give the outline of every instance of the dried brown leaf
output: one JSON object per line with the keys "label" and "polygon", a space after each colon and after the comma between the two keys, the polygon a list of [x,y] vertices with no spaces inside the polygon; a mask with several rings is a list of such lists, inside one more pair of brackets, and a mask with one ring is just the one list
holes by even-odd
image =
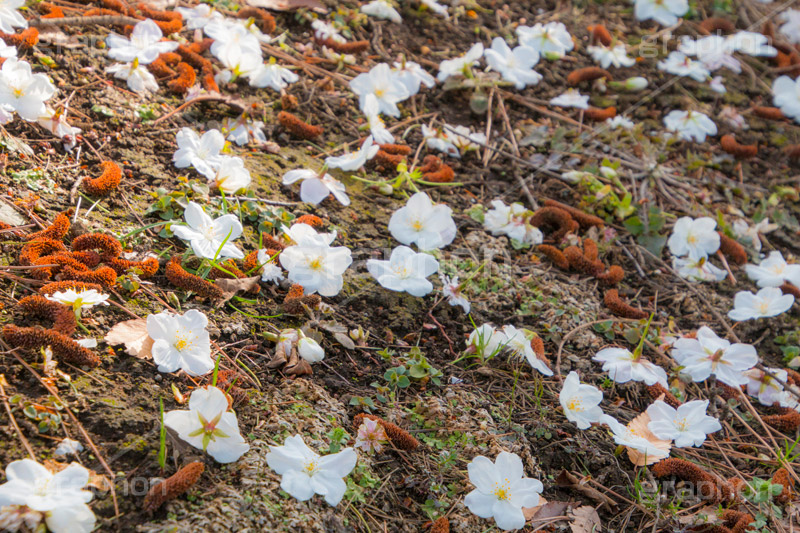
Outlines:
{"label": "dried brown leaf", "polygon": [[643,466],[652,464],[669,456],[671,448],[671,442],[657,438],[649,429],[647,425],[651,420],[646,411],[645,411],[629,422],[628,427],[633,433],[646,439],[657,448],[663,451],[662,455],[645,454],[632,448],[627,448],[628,456],[632,463],[636,466]]}
{"label": "dried brown leaf", "polygon": [[612,510],[618,507],[616,501],[602,493],[598,490],[588,485],[584,484],[584,481],[575,476],[566,470],[562,470],[556,478],[556,484],[561,487],[570,488],[579,492],[589,498],[600,503],[608,505]]}
{"label": "dried brown leaf", "polygon": [[261,278],[261,276],[229,279],[216,279],[215,284],[223,291],[222,304],[232,298],[237,292],[250,290],[252,288],[258,285]]}
{"label": "dried brown leaf", "polygon": [[120,322],[110,329],[104,338],[106,343],[113,346],[123,344],[128,354],[141,359],[152,359],[152,353],[153,339],[149,337],[146,327],[147,323],[146,319],[136,319],[122,322]]}
{"label": "dried brown leaf", "polygon": [[570,512],[572,519],[570,526],[572,533],[600,533],[602,530],[601,522],[596,509],[590,506],[582,506]]}

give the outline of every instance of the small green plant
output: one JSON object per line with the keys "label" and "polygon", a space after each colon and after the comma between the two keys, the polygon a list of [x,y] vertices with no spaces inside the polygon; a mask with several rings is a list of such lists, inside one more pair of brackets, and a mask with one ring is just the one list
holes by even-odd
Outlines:
{"label": "small green plant", "polygon": [[637,209],[637,214],[625,220],[623,223],[626,228],[636,239],[638,243],[657,257],[660,257],[663,249],[667,241],[667,236],[660,233],[664,226],[666,221],[666,217],[663,212],[656,206],[644,206]]}
{"label": "small green plant", "polygon": [[756,520],[757,524],[761,522],[763,524],[754,526],[760,528],[766,525],[768,516],[773,516],[779,519],[782,518],[782,508],[774,503],[774,497],[778,496],[783,490],[782,484],[773,484],[769,479],[753,478],[745,487],[743,494],[744,498],[749,502],[757,506],[759,511],[756,516]]}
{"label": "small green plant", "polygon": [[53,396],[49,396],[41,403],[37,403],[22,399],[21,395],[14,395],[9,399],[9,403],[16,406],[16,410],[20,410],[27,418],[36,423],[39,433],[46,434],[44,433],[54,434],[58,432],[62,422],[61,410],[65,407]]}
{"label": "small green plant", "polygon": [[165,469],[166,461],[166,437],[167,433],[165,424],[164,423],[164,410],[163,399],[159,397],[160,423],[160,432],[159,441],[158,462],[162,473]]}
{"label": "small green plant", "polygon": [[326,435],[330,441],[328,453],[338,453],[347,443],[351,436],[341,427],[336,427],[326,433]]}

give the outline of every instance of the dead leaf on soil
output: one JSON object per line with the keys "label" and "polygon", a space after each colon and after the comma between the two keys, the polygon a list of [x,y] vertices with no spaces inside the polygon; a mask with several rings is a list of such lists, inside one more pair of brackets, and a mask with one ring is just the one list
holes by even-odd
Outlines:
{"label": "dead leaf on soil", "polygon": [[261,278],[261,276],[254,276],[252,277],[230,279],[218,279],[214,282],[223,292],[223,296],[219,303],[228,302],[238,291],[246,291],[258,285]]}
{"label": "dead leaf on soil", "polygon": [[566,470],[562,470],[556,478],[556,484],[561,487],[570,488],[577,491],[593,500],[607,505],[613,510],[617,509],[618,505],[614,500],[592,487],[584,484],[584,481],[575,476]]}
{"label": "dead leaf on soil", "polygon": [[313,374],[313,370],[310,364],[305,359],[298,357],[296,350],[293,350],[286,366],[284,367],[283,372],[287,375],[298,377],[305,375],[309,375]]}
{"label": "dead leaf on soil", "polygon": [[579,502],[564,502],[556,501],[550,502],[540,497],[540,505],[530,508],[523,508],[522,510],[526,520],[531,522],[531,525],[551,520],[557,517],[562,517],[566,519],[566,512],[570,507],[579,505]]}
{"label": "dead leaf on soil", "polygon": [[344,347],[349,350],[355,350],[355,344],[351,338],[347,334],[338,332],[333,334],[334,338]]}
{"label": "dead leaf on soil", "polygon": [[707,505],[692,513],[687,515],[678,515],[677,520],[684,525],[702,525],[719,523],[721,521],[718,515],[718,507],[715,506]]}
{"label": "dead leaf on soil", "polygon": [[152,353],[153,339],[148,336],[147,329],[147,323],[146,319],[135,319],[118,323],[108,331],[104,338],[106,343],[113,346],[123,344],[128,354],[141,359],[152,359]]}
{"label": "dead leaf on soil", "polygon": [[648,455],[632,448],[627,448],[628,457],[635,466],[643,466],[652,464],[666,457],[668,457],[671,449],[671,441],[667,441],[657,438],[649,429],[647,425],[651,420],[646,411],[645,411],[629,422],[628,427],[634,434],[644,438],[664,453],[659,455],[650,454]]}
{"label": "dead leaf on soil", "polygon": [[570,515],[572,519],[570,526],[572,533],[600,533],[602,530],[601,522],[596,509],[590,506],[582,506],[570,512]]}
{"label": "dead leaf on soil", "polygon": [[327,7],[319,0],[246,0],[246,4],[256,7],[276,10],[281,11],[286,11],[301,8],[308,8],[323,13],[327,13]]}

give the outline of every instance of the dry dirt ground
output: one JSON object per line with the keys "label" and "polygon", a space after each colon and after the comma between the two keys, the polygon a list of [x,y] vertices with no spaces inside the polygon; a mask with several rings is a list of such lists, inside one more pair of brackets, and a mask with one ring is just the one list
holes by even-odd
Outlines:
{"label": "dry dirt ground", "polygon": [[[646,468],[634,468],[602,427],[581,431],[565,419],[558,406],[559,377],[543,378],[525,363],[501,357],[482,365],[460,358],[473,325],[463,312],[432,296],[422,299],[381,289],[367,273],[363,263],[395,245],[385,227],[392,212],[406,201],[402,193],[390,197],[343,176],[353,203],[344,209],[330,198],[317,207],[298,202],[297,190],[280,186],[285,170],[318,165],[320,159],[363,136],[361,114],[346,81],[375,64],[404,54],[434,72],[439,61],[461,54],[478,39],[487,44],[497,35],[511,38],[516,24],[561,20],[575,37],[576,50],[563,60],[543,65],[544,82],[525,91],[491,90],[491,106],[478,114],[470,110],[471,89],[425,90],[403,106],[402,124],[394,131],[415,151],[422,140],[420,124],[460,124],[491,133],[489,147],[452,161],[460,186],[427,188],[433,199],[452,206],[459,236],[439,257],[443,271],[465,277],[478,271],[465,287],[474,323],[513,324],[539,332],[558,375],[578,369],[584,381],[603,387],[606,411],[627,422],[651,402],[642,383],[614,385],[590,357],[610,343],[633,348],[644,324],[611,316],[595,279],[559,270],[532,249],[515,250],[505,237],[492,237],[473,217],[473,207],[498,198],[530,204],[525,188],[540,203],[546,196],[604,217],[607,231],[597,233],[602,260],[626,269],[620,292],[635,305],[655,312],[647,354],[670,370],[670,359],[657,347],[662,337],[708,325],[722,335],[734,292],[753,288],[742,272],[716,285],[687,285],[669,269],[668,251],[656,259],[623,221],[643,212],[663,213],[667,224],[649,237],[665,235],[676,216],[710,214],[729,224],[740,217],[752,223],[768,216],[779,227],[765,238],[765,251],[778,248],[786,258],[798,254],[798,168],[782,154],[782,146],[800,142],[800,129],[788,121],[766,121],[747,111],[759,102],[769,106],[774,65],[766,59],[745,58],[745,70],[737,77],[725,71],[728,93],[722,97],[685,77],[675,84],[646,57],[624,74],[646,76],[656,91],[634,94],[596,91],[585,85],[596,107],[632,108],[633,132],[602,131],[573,112],[547,106],[547,100],[563,92],[568,72],[589,64],[587,25],[602,23],[633,47],[662,28],[635,22],[628,2],[462,2],[456,17],[447,20],[402,1],[403,25],[355,19],[355,2],[329,2],[329,16],[350,24],[354,39],[367,38],[372,44],[353,67],[316,60],[306,9],[274,13],[285,44],[279,61],[296,68],[302,79],[287,90],[299,102],[295,113],[326,129],[319,141],[292,140],[276,122],[280,96],[239,83],[221,88],[264,124],[269,146],[232,147],[253,173],[252,200],[227,200],[246,226],[240,246],[248,252],[258,247],[258,234],[306,213],[318,214],[355,256],[342,292],[312,316],[281,315],[286,286],[263,286],[257,295],[241,294],[220,307],[170,286],[162,271],[145,283],[126,277],[110,292],[115,305],[87,312],[82,321],[89,335],[100,339],[115,323],[169,308],[209,312],[223,370],[238,368],[245,399],[235,408],[250,451],[238,462],[224,466],[169,437],[166,471],[159,471],[159,399],[167,410],[179,408],[171,387],[187,395],[197,383],[185,376],[158,373],[154,364],[100,344],[103,364],[91,372],[59,363],[65,375],[54,379],[58,400],[9,351],[0,355],[0,374],[5,375],[5,396],[23,435],[40,461],[51,456],[55,442],[67,435],[82,440],[80,423],[101,456],[88,449],[78,457],[84,465],[113,479],[116,495],[100,490],[92,505],[103,531],[424,531],[431,520],[447,515],[453,532],[489,532],[491,523],[473,516],[462,503],[470,489],[465,466],[476,456],[513,450],[523,458],[528,475],[542,480],[546,500],[596,508],[603,531],[682,531],[691,520],[716,513],[693,500],[646,490],[654,480]],[[177,130],[188,125],[206,131],[240,111],[220,100],[187,105],[164,89],[144,99],[102,73],[108,62],[101,40],[113,26],[61,26],[44,38],[69,38],[64,46],[41,43],[24,55],[55,80],[61,99],[69,99],[70,123],[83,129],[80,151],[65,152],[59,143],[18,118],[3,130],[2,202],[25,223],[43,226],[83,196],[69,193],[78,177],[97,174],[99,161],[112,160],[124,167],[123,187],[86,214],[92,199],[85,196],[72,234],[99,231],[116,235],[137,258],[153,252],[163,262],[186,247],[157,223],[180,218],[188,198],[220,213],[224,202],[171,162]],[[300,431],[313,449],[334,451],[353,439],[352,419],[364,406],[411,431],[423,444],[416,452],[389,452],[360,458],[342,504],[332,509],[316,498],[302,504],[279,490],[280,478],[266,466],[267,448]],[[780,464],[792,465],[795,436],[768,429],[741,402],[724,400],[713,386],[674,380],[673,387],[687,398],[708,398],[725,427],[709,446],[673,452],[728,477],[769,479]],[[688,104],[714,117],[727,105],[744,114],[750,127],[738,140],[760,145],[758,157],[739,164],[723,153],[715,139],[697,145],[660,139],[663,113]],[[275,347],[264,334],[304,325],[320,331],[327,356],[312,375],[296,378],[267,367]],[[797,347],[800,328],[796,313],[735,326],[739,339],[756,344],[766,366],[779,366]],[[145,482],[168,475],[190,460],[206,461],[206,473],[192,489],[151,516],[140,511]],[[697,35],[697,22],[717,14],[746,29],[770,9],[754,1],[698,1],[675,35]],[[632,194],[630,211],[588,187],[559,179],[566,170],[595,170],[604,158],[620,163],[621,182],[607,183],[614,195]],[[1,270],[2,322],[23,324],[14,303],[40,285],[24,271]],[[770,531],[790,531],[795,507],[754,500],[743,505]],[[421,352],[437,379],[414,379],[408,387],[391,389],[383,374]],[[0,465],[26,456],[26,450],[3,411]],[[564,507],[526,530],[585,531]],[[360,328],[369,333],[364,346],[347,349],[330,332]],[[25,405],[61,416],[51,429],[42,433]],[[6,234],[1,244],[6,263],[15,265],[21,242]],[[79,15],[85,6],[62,1],[67,16]],[[35,353],[23,354],[34,370],[42,371]],[[569,486],[565,472],[584,482],[578,489]],[[381,179],[373,168],[365,176]]]}

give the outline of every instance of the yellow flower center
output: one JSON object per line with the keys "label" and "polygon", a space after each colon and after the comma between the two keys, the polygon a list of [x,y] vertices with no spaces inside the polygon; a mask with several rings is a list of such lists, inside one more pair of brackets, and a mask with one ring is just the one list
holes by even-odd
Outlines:
{"label": "yellow flower center", "polygon": [[309,263],[309,268],[313,270],[321,270],[323,266],[323,262],[321,257],[318,257]]}
{"label": "yellow flower center", "polygon": [[185,335],[176,334],[174,345],[175,349],[181,351],[188,347],[191,343]]}
{"label": "yellow flower center", "polygon": [[310,475],[314,474],[318,467],[318,464],[316,460],[312,460],[310,461],[304,465],[304,471],[309,475]]}
{"label": "yellow flower center", "polygon": [[413,221],[411,225],[414,230],[418,231],[422,230],[423,226],[422,222],[418,219],[417,219]]}
{"label": "yellow flower center", "polygon": [[697,237],[695,235],[691,234],[689,234],[687,238],[688,243],[693,245],[697,243],[698,241]]}
{"label": "yellow flower center", "polygon": [[376,89],[375,92],[376,97],[380,99],[381,98],[385,95],[386,92],[385,89]]}
{"label": "yellow flower center", "polygon": [[769,302],[765,301],[761,303],[760,303],[758,308],[760,313],[765,315],[768,313],[769,309]]}
{"label": "yellow flower center", "polygon": [[511,495],[510,492],[510,484],[508,479],[506,478],[503,484],[495,483],[495,488],[492,493],[496,496],[498,500],[504,501],[509,499]]}
{"label": "yellow flower center", "polygon": [[581,412],[584,410],[582,406],[582,400],[577,397],[572,397],[567,404],[568,410],[573,411]]}

